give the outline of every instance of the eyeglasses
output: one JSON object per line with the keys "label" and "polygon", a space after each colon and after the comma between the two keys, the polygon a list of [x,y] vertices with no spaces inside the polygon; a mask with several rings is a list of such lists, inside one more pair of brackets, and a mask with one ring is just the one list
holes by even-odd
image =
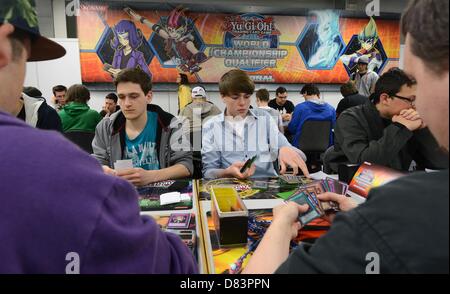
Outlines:
{"label": "eyeglasses", "polygon": [[406,102],[412,106],[416,105],[415,104],[415,98],[416,100],[415,96],[412,96],[412,98],[409,98],[397,95],[393,95],[391,96],[397,98]]}

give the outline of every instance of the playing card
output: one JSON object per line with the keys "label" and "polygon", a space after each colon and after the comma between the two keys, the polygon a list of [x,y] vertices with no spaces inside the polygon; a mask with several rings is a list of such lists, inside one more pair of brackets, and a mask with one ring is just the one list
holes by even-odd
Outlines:
{"label": "playing card", "polygon": [[114,169],[118,171],[122,170],[129,169],[133,168],[132,160],[131,159],[129,160],[117,160],[114,164]]}
{"label": "playing card", "polygon": [[300,205],[302,205],[307,204],[309,208],[308,211],[300,215],[299,216],[299,220],[302,225],[303,226],[315,219],[321,217],[322,214],[317,210],[314,201],[309,198],[308,194],[304,192],[300,192],[299,194],[296,194],[292,196],[287,200],[292,201],[293,201]]}
{"label": "playing card", "polygon": [[167,228],[172,228],[185,229],[189,228],[191,216],[191,214],[187,213],[172,213],[170,216],[168,223]]}

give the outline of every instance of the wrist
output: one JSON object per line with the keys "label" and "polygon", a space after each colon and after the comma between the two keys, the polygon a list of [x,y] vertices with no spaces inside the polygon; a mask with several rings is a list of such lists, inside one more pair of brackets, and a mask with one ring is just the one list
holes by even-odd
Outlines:
{"label": "wrist", "polygon": [[409,128],[405,125],[398,121],[394,121],[393,124],[394,125],[402,129],[406,129],[409,130]]}
{"label": "wrist", "polygon": [[292,238],[292,234],[291,230],[292,224],[285,220],[287,219],[282,220],[280,219],[276,219],[274,220],[273,220],[269,230],[272,230],[280,234],[280,241],[285,240],[286,240],[290,241]]}
{"label": "wrist", "polygon": [[156,172],[151,170],[147,170],[145,171],[144,180],[144,184],[147,185],[153,183],[161,181],[158,178],[158,173],[154,173]]}
{"label": "wrist", "polygon": [[226,177],[231,177],[233,176],[231,172],[231,166],[227,168],[222,170],[219,175],[221,177],[228,178]]}

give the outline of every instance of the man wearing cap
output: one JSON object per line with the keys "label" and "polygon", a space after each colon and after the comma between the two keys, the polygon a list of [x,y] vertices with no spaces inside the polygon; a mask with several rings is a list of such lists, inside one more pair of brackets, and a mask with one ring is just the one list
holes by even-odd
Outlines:
{"label": "man wearing cap", "polygon": [[193,148],[194,178],[201,178],[202,160],[201,155],[202,127],[208,119],[221,113],[220,109],[207,99],[206,90],[202,87],[198,86],[193,88],[192,93],[191,91],[192,102],[186,105],[179,115],[183,119],[187,119],[189,123],[189,134],[188,134],[191,140],[191,144]]}
{"label": "man wearing cap", "polygon": [[379,77],[377,73],[368,69],[369,57],[365,55],[358,58],[357,65],[357,71],[352,74],[351,78],[355,83],[356,87],[361,95],[367,96],[367,97],[371,95],[374,91],[376,83]]}
{"label": "man wearing cap", "polygon": [[105,175],[97,161],[66,140],[63,136],[55,132],[46,132],[32,128],[10,114],[20,98],[25,76],[26,62],[56,59],[66,54],[64,48],[40,35],[34,1],[2,1],[0,8],[0,92],[0,173],[2,177],[0,188],[0,273],[56,273],[197,273],[197,267],[190,251],[176,235],[162,232],[153,219],[140,216],[136,191],[129,183],[119,178]]}
{"label": "man wearing cap", "polygon": [[199,86],[192,89],[192,102],[186,105],[180,114],[180,116],[188,119],[190,123],[190,133],[201,131],[201,127],[205,122],[207,118],[221,113],[220,109],[211,102],[207,101],[207,97],[205,89]]}

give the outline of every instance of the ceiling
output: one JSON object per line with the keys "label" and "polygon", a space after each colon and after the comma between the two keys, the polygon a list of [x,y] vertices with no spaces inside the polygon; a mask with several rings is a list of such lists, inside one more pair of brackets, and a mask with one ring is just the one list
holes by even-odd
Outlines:
{"label": "ceiling", "polygon": [[[121,7],[128,5],[136,9],[170,10],[174,7],[181,5],[188,7],[190,11],[194,12],[231,13],[235,14],[252,12],[255,13],[277,15],[307,15],[309,10],[314,9],[333,9],[342,10],[342,16],[349,17],[358,17],[365,16],[365,8],[368,3],[374,1],[364,0],[246,0],[184,0],[168,1],[146,0],[111,0],[105,1],[91,0],[92,3],[109,3],[112,7],[116,6]],[[408,0],[398,0],[394,1],[386,0],[374,0],[380,2],[380,10],[382,18],[399,18],[400,13],[407,6]],[[346,9],[346,2],[353,3],[354,10]]]}

